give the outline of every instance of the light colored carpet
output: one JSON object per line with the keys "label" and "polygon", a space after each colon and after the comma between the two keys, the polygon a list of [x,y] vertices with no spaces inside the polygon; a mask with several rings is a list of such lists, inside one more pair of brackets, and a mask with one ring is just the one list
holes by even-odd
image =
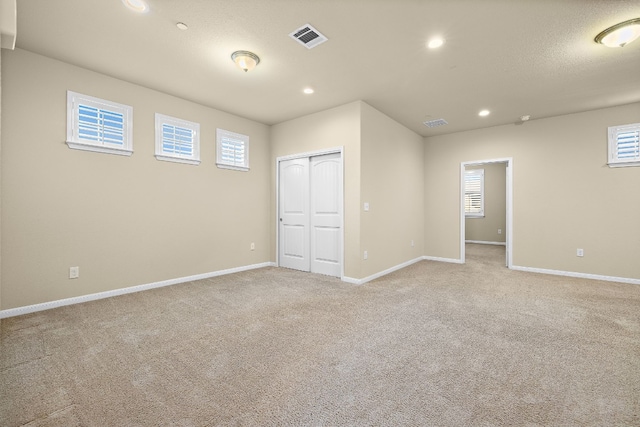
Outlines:
{"label": "light colored carpet", "polygon": [[468,245],[466,266],[425,261],[361,286],[345,284],[336,279],[277,268],[267,268],[1,320],[0,425],[9,426],[433,426],[640,426],[640,286],[516,272],[502,267],[504,247]]}

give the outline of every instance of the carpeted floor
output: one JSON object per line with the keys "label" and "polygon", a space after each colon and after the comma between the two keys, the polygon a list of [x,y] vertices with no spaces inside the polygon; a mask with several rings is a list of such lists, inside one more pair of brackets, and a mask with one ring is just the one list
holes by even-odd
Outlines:
{"label": "carpeted floor", "polygon": [[467,264],[461,265],[424,261],[359,287],[332,278],[276,268],[262,269],[1,320],[0,339],[0,426],[537,426],[640,426],[640,286],[511,271],[503,267],[504,246],[467,245]]}

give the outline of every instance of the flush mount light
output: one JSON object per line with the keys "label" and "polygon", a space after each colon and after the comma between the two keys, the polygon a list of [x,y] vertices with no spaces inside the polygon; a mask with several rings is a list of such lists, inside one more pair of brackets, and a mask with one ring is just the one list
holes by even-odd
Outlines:
{"label": "flush mount light", "polygon": [[246,72],[251,70],[257,66],[260,62],[260,58],[255,54],[251,52],[247,51],[237,51],[231,54],[231,58],[238,66],[240,68]]}
{"label": "flush mount light", "polygon": [[123,4],[130,9],[136,12],[141,13],[145,13],[149,11],[149,7],[147,3],[143,0],[122,0]]}
{"label": "flush mount light", "polygon": [[188,28],[188,27],[185,23],[179,22],[177,24],[176,22],[176,27],[181,30],[187,30]]}
{"label": "flush mount light", "polygon": [[481,110],[478,114],[479,116],[484,117],[488,116],[490,113],[490,111],[485,109],[483,110]]}
{"label": "flush mount light", "polygon": [[444,39],[438,37],[431,39],[428,43],[428,47],[431,49],[433,49],[441,47],[444,43]]}
{"label": "flush mount light", "polygon": [[602,44],[608,47],[623,47],[629,43],[640,37],[640,18],[636,18],[615,25],[606,29],[597,35],[594,40],[598,43]]}
{"label": "flush mount light", "polygon": [[303,93],[308,94],[312,94],[314,93],[314,89],[313,89],[309,87],[308,87],[304,89],[303,88]]}
{"label": "flush mount light", "polygon": [[524,115],[520,117],[520,120],[523,122],[530,120],[531,116],[529,115]]}

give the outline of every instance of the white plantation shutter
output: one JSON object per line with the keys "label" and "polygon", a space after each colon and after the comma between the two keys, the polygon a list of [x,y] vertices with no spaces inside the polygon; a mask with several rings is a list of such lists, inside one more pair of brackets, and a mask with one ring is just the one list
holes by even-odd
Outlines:
{"label": "white plantation shutter", "polygon": [[484,169],[473,170],[465,171],[465,216],[484,216]]}
{"label": "white plantation shutter", "polygon": [[636,124],[609,127],[609,160],[608,162],[610,166],[625,166],[640,165],[640,123]]}
{"label": "white plantation shutter", "polygon": [[101,144],[112,144],[120,146],[124,145],[124,121],[123,114],[104,108],[98,108],[83,104],[78,104],[78,139]]}
{"label": "white plantation shutter", "polygon": [[132,107],[73,92],[68,90],[67,95],[67,143],[70,148],[114,154],[131,155],[132,151]]}
{"label": "white plantation shutter", "polygon": [[162,126],[162,150],[164,153],[192,157],[195,132],[189,129],[164,123]]}
{"label": "white plantation shutter", "polygon": [[198,165],[200,162],[199,137],[200,127],[198,123],[191,122],[184,120],[156,113],[155,117],[156,135],[156,159],[161,160],[192,164]]}
{"label": "white plantation shutter", "polygon": [[249,170],[249,137],[245,135],[235,133],[221,129],[217,129],[217,163],[218,167],[245,171]]}

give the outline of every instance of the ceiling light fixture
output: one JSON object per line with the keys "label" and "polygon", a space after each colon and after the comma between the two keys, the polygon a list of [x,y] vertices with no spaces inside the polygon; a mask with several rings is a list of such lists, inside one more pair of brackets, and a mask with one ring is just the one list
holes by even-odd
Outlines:
{"label": "ceiling light fixture", "polygon": [[441,47],[444,43],[444,39],[437,37],[439,38],[435,38],[431,39],[428,43],[428,47],[431,49],[433,49]]}
{"label": "ceiling light fixture", "polygon": [[149,11],[149,7],[147,3],[143,0],[122,0],[123,4],[130,9],[136,12],[141,13],[145,13]]}
{"label": "ceiling light fixture", "polygon": [[478,114],[479,116],[484,117],[488,116],[490,113],[490,111],[485,109],[483,110],[481,110]]}
{"label": "ceiling light fixture", "polygon": [[238,66],[240,68],[246,72],[251,70],[257,66],[260,62],[260,58],[255,54],[251,52],[247,51],[237,51],[231,54],[231,58]]}
{"label": "ceiling light fixture", "polygon": [[314,89],[313,89],[309,87],[308,87],[304,89],[303,88],[303,92],[306,94],[312,94],[314,93]]}
{"label": "ceiling light fixture", "polygon": [[615,25],[606,29],[597,35],[594,40],[598,43],[602,44],[608,47],[623,47],[629,43],[640,37],[640,18],[636,18]]}
{"label": "ceiling light fixture", "polygon": [[530,120],[531,116],[529,115],[524,115],[520,117],[520,120],[523,122]]}
{"label": "ceiling light fixture", "polygon": [[185,23],[181,22],[177,22],[179,23],[176,23],[176,27],[181,30],[187,30],[188,28],[188,27]]}

